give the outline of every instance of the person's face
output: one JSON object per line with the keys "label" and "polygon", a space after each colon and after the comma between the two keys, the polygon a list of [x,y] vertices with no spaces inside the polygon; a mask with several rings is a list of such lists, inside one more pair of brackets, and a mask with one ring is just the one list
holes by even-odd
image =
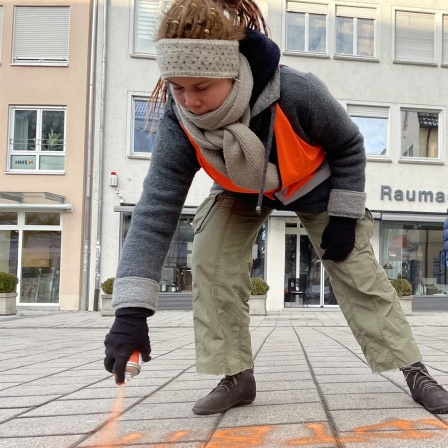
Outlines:
{"label": "person's face", "polygon": [[170,85],[172,93],[176,100],[183,108],[196,115],[200,116],[217,109],[224,102],[232,88],[233,83],[233,79],[228,78],[222,79],[194,77],[169,77],[168,81]]}

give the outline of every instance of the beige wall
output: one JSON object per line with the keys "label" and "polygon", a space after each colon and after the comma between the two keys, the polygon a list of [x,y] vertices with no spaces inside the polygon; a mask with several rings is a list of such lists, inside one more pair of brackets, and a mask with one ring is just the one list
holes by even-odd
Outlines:
{"label": "beige wall", "polygon": [[[80,309],[82,267],[84,180],[86,157],[90,31],[90,1],[39,1],[7,0],[3,5],[3,40],[0,70],[0,141],[3,155],[0,159],[0,190],[12,192],[50,192],[67,197],[65,202],[74,205],[74,213],[63,213],[61,261],[60,309]],[[9,112],[9,105],[40,106],[48,105],[66,106],[66,149],[65,174],[6,174]],[[12,42],[14,5],[35,6],[61,5],[70,7],[69,63],[67,67],[10,66]]]}

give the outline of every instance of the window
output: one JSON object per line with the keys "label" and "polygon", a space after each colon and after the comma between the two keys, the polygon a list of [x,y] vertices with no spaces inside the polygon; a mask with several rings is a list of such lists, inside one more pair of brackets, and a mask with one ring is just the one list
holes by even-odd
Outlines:
{"label": "window", "polygon": [[434,14],[396,10],[395,15],[395,57],[396,61],[423,63],[434,63],[434,40],[435,18]]}
{"label": "window", "polygon": [[442,64],[448,65],[448,15],[443,15],[443,28],[442,47],[443,51],[442,58]]}
{"label": "window", "polygon": [[418,110],[411,110],[401,109],[401,156],[404,158],[431,158],[435,159],[439,158],[439,132],[438,134],[440,112],[436,111]]}
{"label": "window", "polygon": [[0,5],[0,62],[1,60],[1,56],[2,44],[2,40],[3,22],[3,6]]}
{"label": "window", "polygon": [[65,118],[66,112],[64,107],[51,108],[11,107],[10,112],[9,164],[9,171],[26,171],[28,174],[33,171],[39,171],[60,172],[64,171],[65,159]]}
{"label": "window", "polygon": [[133,50],[134,54],[156,54],[154,42],[156,29],[158,24],[159,6],[159,1],[151,0],[135,0],[134,9],[134,39]]}
{"label": "window", "polygon": [[340,55],[347,55],[367,57],[375,57],[375,30],[376,10],[372,8],[343,6],[336,5],[336,37],[335,54]]}
{"label": "window", "polygon": [[295,51],[324,54],[327,52],[326,47],[327,11],[329,6],[321,4],[306,3],[287,1],[286,26],[286,50]]}
{"label": "window", "polygon": [[14,27],[13,58],[13,63],[20,63],[44,65],[67,65],[68,57],[69,15],[70,7],[29,7],[15,6]]}
{"label": "window", "polygon": [[364,138],[364,144],[367,156],[387,156],[388,140],[388,132],[389,108],[385,107],[357,105],[348,105],[347,110],[352,119],[359,128]]}
{"label": "window", "polygon": [[132,113],[131,133],[130,156],[148,156],[152,151],[157,133],[158,116],[155,120],[151,108],[151,104],[148,103],[148,98],[132,96]]}

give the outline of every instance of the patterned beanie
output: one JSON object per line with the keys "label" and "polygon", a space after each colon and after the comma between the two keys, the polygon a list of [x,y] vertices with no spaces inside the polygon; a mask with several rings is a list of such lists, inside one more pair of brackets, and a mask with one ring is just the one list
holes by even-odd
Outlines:
{"label": "patterned beanie", "polygon": [[239,60],[239,42],[236,40],[216,40],[176,38],[172,39],[162,39],[156,42],[157,59],[162,79],[166,79],[169,77],[194,77],[217,78],[236,78],[238,74],[240,65]]}

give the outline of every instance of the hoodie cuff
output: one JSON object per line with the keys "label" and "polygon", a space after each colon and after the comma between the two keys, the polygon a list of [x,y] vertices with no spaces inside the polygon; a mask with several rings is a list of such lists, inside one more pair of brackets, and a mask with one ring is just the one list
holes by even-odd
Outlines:
{"label": "hoodie cuff", "polygon": [[365,192],[331,189],[327,212],[331,216],[335,216],[359,219],[363,217],[365,212],[366,194]]}

